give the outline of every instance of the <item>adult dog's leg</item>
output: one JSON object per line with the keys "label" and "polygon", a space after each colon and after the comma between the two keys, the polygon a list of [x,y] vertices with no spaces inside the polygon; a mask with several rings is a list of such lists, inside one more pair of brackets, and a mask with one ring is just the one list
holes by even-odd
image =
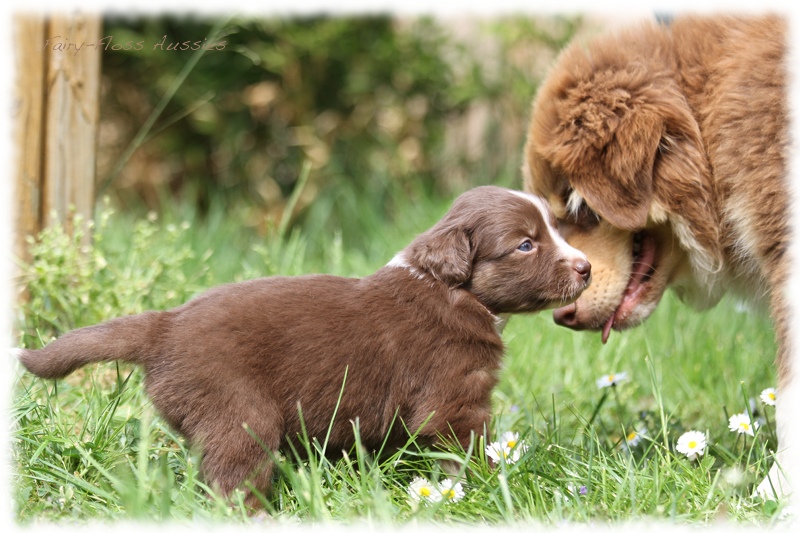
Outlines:
{"label": "adult dog's leg", "polygon": [[778,392],[776,404],[776,421],[778,445],[775,456],[775,461],[768,475],[756,488],[755,495],[766,499],[785,498],[792,494],[791,478],[798,474],[800,465],[798,458],[800,454],[799,442],[795,439],[796,431],[792,430],[793,408],[800,405],[800,369],[795,361],[790,324],[790,310],[787,303],[785,276],[780,276],[778,282],[773,285],[772,305],[772,312],[778,344],[777,364],[778,370]]}

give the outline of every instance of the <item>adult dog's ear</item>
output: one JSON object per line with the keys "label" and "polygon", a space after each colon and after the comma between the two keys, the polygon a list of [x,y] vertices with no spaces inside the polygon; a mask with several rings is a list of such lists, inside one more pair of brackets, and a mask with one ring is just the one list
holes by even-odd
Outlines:
{"label": "adult dog's ear", "polygon": [[654,77],[645,70],[629,64],[627,70],[607,71],[559,93],[560,97],[553,106],[559,119],[558,125],[553,128],[549,139],[537,132],[536,144],[539,152],[568,179],[572,187],[599,216],[618,228],[630,231],[642,229],[650,218],[658,222],[671,221],[686,248],[701,251],[694,256],[707,258],[698,267],[710,271],[721,259],[714,192],[710,176],[710,169],[699,126],[680,87],[671,76]]}
{"label": "adult dog's ear", "polygon": [[551,139],[540,141],[541,151],[554,167],[568,177],[570,184],[596,213],[616,227],[631,231],[639,230],[646,225],[653,193],[653,168],[664,126],[661,118],[648,102],[632,92],[630,74],[623,71],[604,75],[565,90],[556,106],[560,122]]}
{"label": "adult dog's ear", "polygon": [[633,105],[622,112],[616,110],[605,126],[612,134],[607,143],[601,148],[573,175],[572,186],[600,216],[616,227],[630,231],[636,231],[646,225],[653,195],[653,168],[664,124],[653,111]]}
{"label": "adult dog's ear", "polygon": [[453,287],[466,283],[471,277],[474,254],[468,233],[462,227],[447,225],[437,225],[421,235],[407,248],[406,260],[414,267],[427,273]]}
{"label": "adult dog's ear", "polygon": [[695,266],[709,271],[717,268],[723,259],[719,233],[720,223],[717,216],[716,199],[711,176],[711,169],[698,124],[687,103],[684,95],[673,82],[655,95],[653,101],[664,125],[663,131],[654,168],[654,196],[671,220],[685,247],[699,250],[695,256],[704,258]]}

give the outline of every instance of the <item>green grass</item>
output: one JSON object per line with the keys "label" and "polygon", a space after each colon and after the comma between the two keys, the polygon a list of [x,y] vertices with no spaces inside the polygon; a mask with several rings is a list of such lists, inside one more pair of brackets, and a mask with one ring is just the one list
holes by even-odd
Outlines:
{"label": "green grass", "polygon": [[[764,523],[776,521],[780,507],[750,497],[753,486],[766,472],[774,445],[774,408],[757,405],[768,421],[754,437],[740,438],[727,430],[727,416],[746,410],[746,399],[775,384],[773,332],[768,321],[725,301],[707,313],[695,313],[668,295],[644,327],[615,334],[602,346],[598,333],[578,333],[554,326],[549,312],[512,318],[504,334],[507,353],[501,381],[494,395],[495,420],[490,439],[507,430],[519,431],[529,449],[519,462],[490,470],[480,445],[468,450],[449,449],[444,456],[465,464],[465,497],[458,502],[432,505],[411,502],[405,489],[414,477],[439,478],[439,452],[409,448],[379,460],[358,447],[334,463],[314,454],[306,461],[282,460],[273,493],[266,501],[272,520],[290,523],[296,521],[369,521],[402,524],[418,520],[457,524],[580,521],[616,522],[654,516],[678,523],[710,523],[720,519]],[[36,257],[25,278],[29,301],[18,309],[19,345],[40,346],[64,331],[129,313],[175,306],[215,284],[274,274],[298,275],[317,271],[355,277],[373,272],[445,212],[449,202],[404,190],[384,213],[367,205],[353,213],[363,231],[355,236],[312,222],[323,217],[311,207],[305,222],[280,237],[278,222],[259,231],[244,227],[242,214],[213,204],[206,217],[200,217],[188,203],[159,218],[99,210],[93,246],[80,250],[80,235],[69,237],[57,227],[44,233],[32,249]],[[25,524],[42,520],[203,519],[248,522],[239,494],[231,504],[212,494],[198,476],[198,456],[158,417],[142,389],[143,372],[133,366],[102,363],[55,383],[34,378],[20,370],[13,400],[13,461],[17,519]],[[710,447],[699,462],[691,462],[673,450],[676,439],[690,428],[708,433]],[[598,389],[594,381],[604,374],[624,371],[629,378],[613,389]],[[624,434],[646,428],[645,438],[634,448],[625,447]],[[341,198],[356,205],[355,197]]]}

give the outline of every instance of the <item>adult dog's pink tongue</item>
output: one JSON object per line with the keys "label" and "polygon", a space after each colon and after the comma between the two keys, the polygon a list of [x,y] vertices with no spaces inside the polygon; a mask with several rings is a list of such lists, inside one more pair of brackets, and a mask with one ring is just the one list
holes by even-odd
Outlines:
{"label": "adult dog's pink tongue", "polygon": [[604,326],[602,331],[602,335],[601,339],[603,344],[607,342],[614,322],[615,314],[617,313],[612,313],[606,322]]}
{"label": "adult dog's pink tongue", "polygon": [[635,259],[628,284],[623,294],[622,300],[618,306],[607,320],[604,325],[601,339],[604,345],[607,341],[611,330],[618,316],[622,320],[626,319],[632,310],[637,304],[645,279],[653,267],[653,263],[655,259],[655,242],[652,236],[644,234],[641,241],[641,250]]}

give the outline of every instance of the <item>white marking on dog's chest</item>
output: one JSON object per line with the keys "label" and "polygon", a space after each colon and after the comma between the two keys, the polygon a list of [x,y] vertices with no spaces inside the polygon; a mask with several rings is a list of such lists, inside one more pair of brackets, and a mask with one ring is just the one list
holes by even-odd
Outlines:
{"label": "white marking on dog's chest", "polygon": [[[398,268],[407,270],[411,274],[417,279],[431,281],[431,278],[422,272],[408,264],[407,260],[403,251],[396,254],[386,265],[388,267]],[[511,315],[506,313],[504,313],[497,315],[493,313],[487,308],[481,304],[484,309],[492,318],[494,320],[495,328],[498,334],[501,335]]]}
{"label": "white marking on dog's chest", "polygon": [[387,267],[391,267],[404,269],[408,271],[416,278],[422,280],[426,279],[426,275],[422,272],[410,265],[407,260],[403,251],[396,254],[386,265]]}

